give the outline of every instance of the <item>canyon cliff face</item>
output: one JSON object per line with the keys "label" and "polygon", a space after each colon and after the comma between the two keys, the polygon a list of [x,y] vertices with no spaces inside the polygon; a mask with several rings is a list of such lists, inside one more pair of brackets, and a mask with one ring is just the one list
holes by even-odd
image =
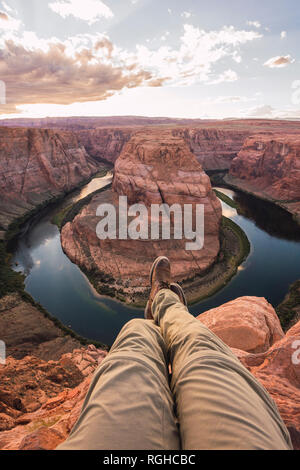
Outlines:
{"label": "canyon cliff face", "polygon": [[229,170],[231,163],[243,146],[245,139],[249,136],[250,132],[249,130],[227,130],[220,128],[206,128],[202,129],[196,128],[189,128],[185,129],[175,129],[173,132],[174,135],[182,136],[188,144],[199,162],[202,166],[204,170]]}
{"label": "canyon cliff face", "polygon": [[37,307],[30,302],[26,301],[16,292],[0,299],[0,337],[6,346],[6,364],[0,364],[0,449],[52,449],[67,436],[76,420],[93,373],[106,355],[107,351],[91,345],[83,347],[78,340],[63,331]]}
{"label": "canyon cliff face", "polygon": [[[250,131],[242,130],[225,130],[221,128],[176,128],[171,131],[174,137],[183,138],[189,146],[191,150],[204,170],[228,170],[233,160],[241,149],[245,140],[249,135]],[[117,159],[120,155],[124,146],[134,134],[143,131],[147,131],[146,129],[128,128],[123,127],[118,129],[110,128],[102,128],[83,130],[77,132],[78,139],[81,145],[83,145],[89,154],[94,158],[114,164]],[[155,129],[149,132],[157,133]]]}
{"label": "canyon cliff face", "polygon": [[[5,366],[0,364],[0,449],[45,450],[54,449],[67,438],[78,417],[95,369],[103,361],[107,353],[92,346],[77,348],[54,361],[44,361],[36,355],[31,355],[18,360],[10,356]],[[294,346],[295,342],[300,340],[300,321],[284,335],[274,309],[264,298],[243,297],[201,315],[197,318],[219,336],[232,350],[242,362],[266,388],[274,400],[290,432],[294,448],[300,450],[300,364],[292,360],[293,354],[297,353]]]}
{"label": "canyon cliff face", "polygon": [[300,128],[298,121],[261,120],[257,119],[247,120],[210,120],[155,118],[129,116],[119,117],[72,117],[33,119],[8,119],[1,122],[1,126],[31,128],[52,129],[59,133],[63,130],[69,131],[77,136],[79,144],[85,147],[87,152],[93,157],[100,160],[104,160],[110,163],[114,163],[120,154],[124,145],[137,131],[151,129],[154,133],[166,126],[176,135],[184,138],[202,166],[204,170],[225,170],[229,168],[233,159],[241,149],[246,138],[252,135],[263,133],[268,133],[292,135],[298,135]]}
{"label": "canyon cliff face", "polygon": [[98,164],[87,153],[84,147],[80,146],[75,135],[65,131],[56,132],[51,130],[38,129],[8,128],[0,128],[0,229],[5,230],[14,219],[23,215],[41,204],[74,188],[97,172]]}
{"label": "canyon cliff face", "polygon": [[[209,179],[183,139],[173,135],[171,131],[154,131],[136,133],[125,146],[115,165],[115,172],[112,191],[94,196],[90,204],[83,208],[73,221],[64,226],[62,232],[62,247],[71,260],[87,270],[108,277],[110,285],[116,290],[121,289],[133,294],[145,291],[149,283],[148,278],[150,266],[156,257],[163,254],[169,257],[172,263],[173,275],[176,280],[183,280],[205,272],[216,261],[220,248],[219,240],[221,217],[221,204],[212,189]],[[166,203],[170,206],[175,203],[184,204],[204,204],[204,248],[196,251],[185,251],[186,240],[150,240],[98,240],[95,227],[100,220],[96,215],[97,207],[102,203],[112,203],[118,208],[118,196],[127,196],[129,205],[136,203],[144,203],[149,209],[150,218],[150,205]]]}
{"label": "canyon cliff face", "polygon": [[113,164],[119,156],[126,142],[130,139],[134,132],[133,129],[122,128],[118,129],[104,128],[96,128],[98,129],[83,130],[76,133],[79,142],[93,158]]}
{"label": "canyon cliff face", "polygon": [[54,324],[52,320],[48,318],[32,304],[24,301],[19,293],[13,293],[0,298],[0,339],[5,342],[7,355],[19,359],[33,355],[45,361],[52,360],[57,360],[65,353],[71,352],[75,349],[80,347],[79,341],[68,335]]}
{"label": "canyon cliff face", "polygon": [[300,219],[300,138],[296,135],[261,135],[248,138],[238,156],[233,160],[229,174],[226,178],[227,182],[262,197],[276,202],[294,214]]}

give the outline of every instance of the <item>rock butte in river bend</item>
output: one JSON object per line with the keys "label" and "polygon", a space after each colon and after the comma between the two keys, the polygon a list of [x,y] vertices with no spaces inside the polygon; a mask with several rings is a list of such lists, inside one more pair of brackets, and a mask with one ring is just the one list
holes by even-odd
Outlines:
{"label": "rock butte in river bend", "polygon": [[[46,361],[33,354],[18,360],[10,355],[5,366],[0,366],[0,449],[21,449],[28,450],[53,449],[66,439],[78,417],[94,371],[101,362],[107,353],[92,346],[84,348],[78,348],[54,361]],[[295,449],[300,449],[300,364],[292,363],[293,343],[300,339],[300,321],[284,335],[275,312],[265,299],[253,297],[243,297],[203,314],[197,317],[221,338],[233,351],[241,361],[257,378],[265,387],[274,399],[283,418],[290,432]],[[261,352],[254,353],[253,348],[258,348]],[[227,316],[230,307],[230,317]]]}
{"label": "rock butte in river bend", "polygon": [[248,191],[261,197],[274,201],[291,212],[300,220],[300,137],[297,135],[256,135],[247,138],[242,149],[232,163],[229,175],[225,176],[225,181],[235,186]]}
{"label": "rock butte in river bend", "polygon": [[[112,191],[94,196],[91,202],[70,222],[62,228],[62,247],[71,260],[90,271],[98,271],[114,279],[114,287],[143,290],[149,286],[148,276],[151,264],[156,257],[163,254],[169,257],[172,263],[173,275],[176,280],[183,280],[204,272],[216,261],[220,248],[219,234],[222,213],[220,202],[213,192],[209,178],[204,172],[184,140],[167,130],[147,131],[136,133],[125,146],[115,165],[115,172]],[[96,226],[100,219],[96,215],[96,209],[101,202],[113,202],[117,205],[119,195],[127,196],[129,205],[139,202],[143,203],[148,207],[152,204],[203,204],[205,208],[205,230],[204,249],[195,251],[186,251],[185,246],[186,240],[99,240],[96,235]]]}
{"label": "rock butte in river bend", "polygon": [[8,128],[0,127],[0,229],[7,229],[10,223],[40,205],[73,189],[96,173],[99,165],[88,155],[85,149],[78,144],[77,137],[70,132],[38,129]]}
{"label": "rock butte in river bend", "polygon": [[[0,327],[5,329],[10,344],[6,366],[0,366],[0,449],[53,449],[67,437],[78,416],[94,370],[107,353],[92,346],[81,348],[73,338],[61,336],[61,331],[52,326],[34,306],[10,296],[5,298],[1,308]],[[94,161],[89,158],[78,142],[82,130],[104,126],[120,126],[120,119],[77,118],[55,119],[7,122],[7,126],[63,127],[74,132],[19,129],[0,129],[0,175],[1,187],[0,202],[1,226],[7,228],[8,223],[33,208],[39,203],[68,189],[72,184],[76,185],[96,170]],[[300,450],[300,365],[292,362],[292,356],[295,352],[294,343],[300,340],[300,322],[291,328],[284,336],[273,308],[263,299],[248,297],[235,300],[198,317],[228,344],[243,363],[269,391],[290,431],[295,448]],[[268,169],[264,164],[271,157],[275,177],[270,181],[264,174],[265,181],[264,196],[277,199],[280,190],[290,197],[299,187],[295,165],[295,156],[297,152],[292,144],[286,162],[281,161],[284,152],[280,146],[268,146],[268,157],[261,158],[258,168]],[[295,140],[286,134],[299,133],[299,122],[289,122],[252,120],[223,122],[206,121],[176,122],[182,126],[196,126],[256,134],[255,140],[264,138],[256,132],[270,131],[285,134],[284,139],[289,143]],[[88,136],[91,155],[95,148],[95,158],[103,159],[102,151],[108,151],[107,160],[114,161],[125,144],[119,134],[113,139],[106,129],[104,142],[97,142],[97,132]],[[159,122],[152,119],[142,121],[138,118],[122,118],[125,126],[154,124]],[[208,137],[203,145],[210,159],[215,158],[209,142],[216,147],[219,153],[222,149]],[[246,190],[251,181],[250,172],[254,171],[255,166],[253,162],[243,180],[239,178],[239,183],[243,182]],[[74,172],[74,160],[78,160],[78,150],[84,167]],[[202,158],[197,142],[198,136],[193,136],[194,150],[198,158]],[[291,202],[285,206],[290,210],[298,211],[299,202]],[[34,141],[32,157],[26,159],[30,141]],[[283,170],[283,187],[274,165]],[[60,164],[64,166],[58,171],[63,174],[63,183],[56,171]],[[231,158],[229,145],[224,151],[227,158]],[[252,150],[244,158],[249,158],[259,150]],[[276,141],[278,137],[269,135],[267,139]],[[8,167],[11,178],[4,178]],[[7,192],[11,190],[12,198],[7,200]],[[233,153],[239,149],[235,140]],[[47,161],[56,163],[49,169]],[[158,124],[171,124],[168,119]],[[24,311],[29,321],[24,323]],[[186,130],[180,129],[179,134],[185,134]],[[262,186],[256,192],[262,195]],[[289,177],[288,167],[292,174],[291,181]],[[189,136],[194,134],[189,128]],[[186,141],[190,146],[189,137]]]}

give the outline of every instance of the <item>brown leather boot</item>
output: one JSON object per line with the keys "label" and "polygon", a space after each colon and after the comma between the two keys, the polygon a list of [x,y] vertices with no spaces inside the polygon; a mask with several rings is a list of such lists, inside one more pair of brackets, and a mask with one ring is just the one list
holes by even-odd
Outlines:
{"label": "brown leather boot", "polygon": [[176,294],[179,298],[180,302],[184,305],[187,306],[187,301],[183,290],[179,284],[175,283],[171,283],[170,286],[170,290]]}
{"label": "brown leather boot", "polygon": [[153,319],[152,310],[152,305],[155,297],[158,292],[162,289],[170,289],[171,277],[171,272],[170,263],[167,257],[161,256],[156,259],[153,264],[150,273],[150,280],[151,290],[149,298],[145,310],[145,319]]}

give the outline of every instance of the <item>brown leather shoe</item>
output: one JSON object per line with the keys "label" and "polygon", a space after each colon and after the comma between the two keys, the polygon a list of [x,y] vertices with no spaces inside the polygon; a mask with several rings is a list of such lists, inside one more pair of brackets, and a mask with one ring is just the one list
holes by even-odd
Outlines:
{"label": "brown leather shoe", "polygon": [[156,259],[153,264],[150,273],[150,280],[151,290],[149,298],[145,310],[145,319],[153,319],[152,310],[152,305],[155,297],[158,292],[162,289],[169,289],[171,281],[171,272],[170,263],[167,257],[161,256]]}
{"label": "brown leather shoe", "polygon": [[187,306],[187,301],[183,290],[179,284],[175,283],[171,283],[170,286],[170,290],[176,294],[179,298],[180,302],[184,305]]}

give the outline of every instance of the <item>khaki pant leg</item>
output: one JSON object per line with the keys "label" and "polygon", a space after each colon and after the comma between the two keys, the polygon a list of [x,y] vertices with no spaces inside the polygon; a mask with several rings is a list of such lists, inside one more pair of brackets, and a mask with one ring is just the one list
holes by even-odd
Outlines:
{"label": "khaki pant leg", "polygon": [[152,309],[155,320],[160,326],[167,346],[172,367],[172,376],[171,389],[174,394],[180,426],[182,449],[288,449],[292,447],[289,435],[275,404],[265,389],[241,363],[224,343],[198,320],[194,318],[180,302],[175,294],[165,289],[157,294]]}
{"label": "khaki pant leg", "polygon": [[67,441],[58,448],[62,450],[77,449],[98,450],[180,450],[180,438],[174,411],[174,403],[169,384],[169,377],[166,358],[167,354],[164,342],[159,328],[151,321],[136,319],[127,323],[120,333],[111,350],[96,372],[93,379],[82,409],[81,414]]}

